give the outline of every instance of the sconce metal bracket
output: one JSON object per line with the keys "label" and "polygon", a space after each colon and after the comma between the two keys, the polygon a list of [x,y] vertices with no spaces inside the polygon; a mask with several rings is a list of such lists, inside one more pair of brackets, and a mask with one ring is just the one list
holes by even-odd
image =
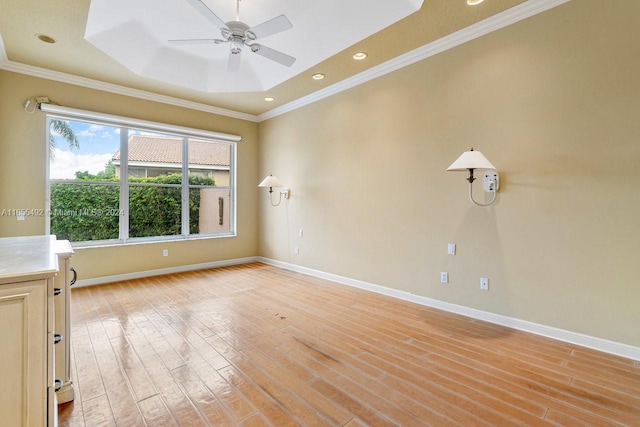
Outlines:
{"label": "sconce metal bracket", "polygon": [[483,180],[484,187],[484,191],[487,192],[494,193],[499,190],[499,176],[497,172],[493,171],[484,173],[484,182]]}

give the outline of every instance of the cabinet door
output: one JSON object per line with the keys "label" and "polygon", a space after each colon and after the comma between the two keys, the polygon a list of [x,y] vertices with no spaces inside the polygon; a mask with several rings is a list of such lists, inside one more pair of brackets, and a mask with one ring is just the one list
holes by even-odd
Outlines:
{"label": "cabinet door", "polygon": [[3,381],[0,393],[0,426],[18,426],[47,425],[47,367],[48,363],[47,332],[47,279],[13,284],[0,284],[0,336],[2,341],[0,355],[0,377]]}
{"label": "cabinet door", "polygon": [[55,288],[59,289],[60,293],[54,297],[55,307],[55,330],[56,334],[63,335],[62,341],[55,345],[55,378],[63,381],[63,385],[56,394],[58,403],[65,403],[74,399],[74,393],[73,384],[71,379],[70,358],[70,343],[71,337],[70,314],[70,301],[71,296],[70,285],[70,281],[72,278],[70,259],[69,255],[59,256],[59,272],[55,279]]}

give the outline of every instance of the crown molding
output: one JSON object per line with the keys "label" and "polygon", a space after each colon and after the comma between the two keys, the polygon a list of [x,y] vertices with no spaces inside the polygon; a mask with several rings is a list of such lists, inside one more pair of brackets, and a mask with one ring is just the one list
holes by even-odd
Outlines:
{"label": "crown molding", "polygon": [[568,2],[569,0],[529,0],[456,32],[415,49],[402,55],[311,94],[258,115],[258,121],[260,122],[289,112],[352,88],[445,51],[472,40]]}
{"label": "crown molding", "polygon": [[253,122],[257,122],[258,118],[254,115],[221,108],[169,96],[100,81],[38,67],[15,62],[8,59],[1,36],[0,37],[0,69],[41,78],[112,93],[175,106]]}
{"label": "crown molding", "polygon": [[364,83],[410,65],[467,42],[563,4],[571,0],[528,0],[523,3],[449,35],[404,54],[328,87],[256,116],[251,114],[235,111],[142,90],[127,87],[15,62],[8,59],[1,35],[0,36],[0,69],[108,92],[210,113],[255,122],[261,122],[278,116],[355,87]]}

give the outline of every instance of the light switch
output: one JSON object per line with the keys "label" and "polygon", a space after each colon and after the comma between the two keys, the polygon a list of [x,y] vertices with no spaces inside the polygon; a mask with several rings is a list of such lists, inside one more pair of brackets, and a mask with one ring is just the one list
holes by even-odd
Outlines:
{"label": "light switch", "polygon": [[456,245],[452,243],[449,243],[448,246],[448,254],[451,255],[455,255],[456,249]]}

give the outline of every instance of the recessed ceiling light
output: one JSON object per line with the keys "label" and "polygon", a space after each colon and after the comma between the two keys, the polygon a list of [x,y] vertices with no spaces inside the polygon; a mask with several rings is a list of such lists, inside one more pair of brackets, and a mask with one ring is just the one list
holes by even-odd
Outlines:
{"label": "recessed ceiling light", "polygon": [[316,73],[312,75],[312,78],[315,80],[322,80],[325,76],[324,74],[320,73]]}
{"label": "recessed ceiling light", "polygon": [[36,34],[35,36],[41,41],[47,43],[52,44],[56,43],[56,40],[46,35],[40,34]]}
{"label": "recessed ceiling light", "polygon": [[362,60],[368,57],[367,53],[363,52],[358,52],[353,55],[353,59],[358,60]]}
{"label": "recessed ceiling light", "polygon": [[485,0],[467,0],[467,4],[473,6],[477,5],[483,2]]}
{"label": "recessed ceiling light", "polygon": [[265,97],[264,100],[268,102],[272,102],[276,99],[273,97]]}

